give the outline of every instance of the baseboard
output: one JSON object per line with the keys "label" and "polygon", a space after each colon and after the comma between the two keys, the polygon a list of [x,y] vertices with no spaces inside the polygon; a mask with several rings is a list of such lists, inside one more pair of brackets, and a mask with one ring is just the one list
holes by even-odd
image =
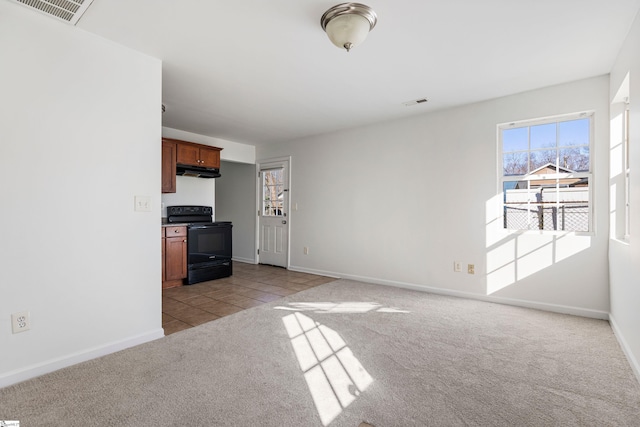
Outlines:
{"label": "baseboard", "polygon": [[257,264],[256,260],[254,259],[245,258],[239,257],[232,257],[232,261],[235,261],[250,264]]}
{"label": "baseboard", "polygon": [[301,267],[290,267],[291,270],[332,277],[352,280],[388,286],[392,286],[442,295],[466,298],[490,302],[554,312],[604,320],[608,320],[610,316],[608,312],[577,307],[538,302],[532,301],[484,295],[417,284],[388,280],[356,275],[342,274],[334,272],[310,269]]}
{"label": "baseboard", "polygon": [[0,376],[0,388],[6,387],[45,374],[70,366],[116,352],[164,337],[164,330],[160,328],[152,331],[102,346],[93,348],[41,363],[17,370],[11,371]]}
{"label": "baseboard", "polygon": [[609,314],[609,321],[615,336],[623,351],[639,383],[640,381],[640,362],[636,359],[617,324],[613,315]]}
{"label": "baseboard", "polygon": [[[331,272],[323,270],[312,269],[301,267],[294,266],[290,266],[288,269],[292,271],[293,271],[312,274],[335,278],[337,279],[342,278],[346,278],[345,276],[334,272]],[[362,280],[360,281],[364,281],[366,280]]]}

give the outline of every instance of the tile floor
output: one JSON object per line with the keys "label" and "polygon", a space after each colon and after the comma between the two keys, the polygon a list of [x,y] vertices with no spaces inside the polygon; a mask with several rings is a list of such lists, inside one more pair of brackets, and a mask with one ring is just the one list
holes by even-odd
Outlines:
{"label": "tile floor", "polygon": [[253,307],[276,300],[303,290],[336,280],[334,278],[290,271],[282,268],[262,265],[256,265],[234,262],[233,267],[233,273],[231,277],[163,290],[162,295],[162,325],[167,335]]}

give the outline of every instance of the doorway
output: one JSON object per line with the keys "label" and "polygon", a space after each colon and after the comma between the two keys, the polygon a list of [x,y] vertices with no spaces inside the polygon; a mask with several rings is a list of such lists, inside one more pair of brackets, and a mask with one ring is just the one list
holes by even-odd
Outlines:
{"label": "doorway", "polygon": [[288,216],[289,206],[289,173],[290,159],[278,159],[259,164],[259,197],[258,226],[259,230],[258,259],[259,264],[266,264],[288,268],[289,256],[289,220]]}

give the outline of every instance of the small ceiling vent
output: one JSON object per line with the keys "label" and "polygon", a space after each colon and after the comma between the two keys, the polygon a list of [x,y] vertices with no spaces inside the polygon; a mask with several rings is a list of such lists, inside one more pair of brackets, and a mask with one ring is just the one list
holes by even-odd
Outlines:
{"label": "small ceiling vent", "polygon": [[428,102],[428,99],[426,98],[420,98],[422,99],[410,100],[412,101],[403,102],[402,104],[406,106],[411,106],[420,104]]}
{"label": "small ceiling vent", "polygon": [[43,13],[74,25],[78,22],[80,18],[87,9],[93,0],[12,0],[15,2],[23,4],[39,11]]}

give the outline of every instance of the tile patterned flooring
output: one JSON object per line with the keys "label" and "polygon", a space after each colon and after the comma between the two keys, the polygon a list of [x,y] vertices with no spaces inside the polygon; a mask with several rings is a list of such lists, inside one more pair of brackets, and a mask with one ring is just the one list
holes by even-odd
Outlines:
{"label": "tile patterned flooring", "polygon": [[313,287],[336,280],[334,278],[290,271],[282,268],[262,265],[257,265],[234,262],[233,267],[233,273],[231,277],[198,283],[193,285],[164,289],[162,293],[162,327],[167,335],[183,330],[253,307],[258,306]]}

